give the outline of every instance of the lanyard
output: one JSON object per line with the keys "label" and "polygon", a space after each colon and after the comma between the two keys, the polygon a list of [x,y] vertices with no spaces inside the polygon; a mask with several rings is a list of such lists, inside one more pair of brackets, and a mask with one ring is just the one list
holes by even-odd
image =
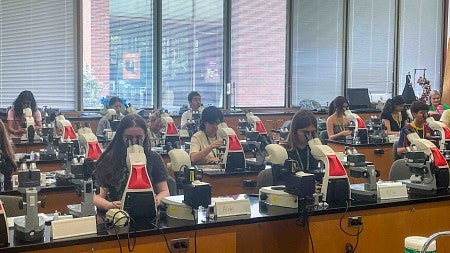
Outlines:
{"label": "lanyard", "polygon": [[304,167],[302,160],[302,159],[299,152],[298,153],[298,148],[296,148],[296,152],[299,159],[299,160],[301,167],[302,171],[305,172],[308,168],[309,170],[309,149],[310,148],[306,147],[307,151],[306,149],[306,156],[307,160],[306,167]]}
{"label": "lanyard", "polygon": [[[211,143],[208,136],[207,135],[205,131],[204,133],[208,143],[208,145],[211,145]],[[211,151],[213,154],[214,158],[217,158],[216,154],[214,150],[215,150],[215,148]],[[214,140],[217,140],[217,135],[216,135]]]}

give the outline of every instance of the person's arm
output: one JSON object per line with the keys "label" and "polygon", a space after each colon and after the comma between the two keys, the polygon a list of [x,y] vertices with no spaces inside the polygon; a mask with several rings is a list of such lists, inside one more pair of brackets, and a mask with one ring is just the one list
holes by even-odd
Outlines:
{"label": "person's arm", "polygon": [[162,198],[163,199],[165,197],[170,196],[170,193],[168,187],[167,181],[163,181],[155,184],[155,188],[157,193],[155,197],[156,203],[156,205],[159,205]]}
{"label": "person's arm", "polygon": [[339,139],[351,134],[351,131],[349,130],[345,130],[335,134],[334,131],[333,122],[334,124],[332,117],[328,117],[326,124],[327,128],[328,139],[333,140]]}
{"label": "person's arm", "polygon": [[16,136],[20,136],[24,134],[25,133],[25,129],[21,128],[15,129],[14,125],[15,121],[15,117],[14,113],[15,113],[13,109],[9,109],[11,110],[8,110],[7,121],[7,131],[11,134]]}
{"label": "person's arm", "polygon": [[400,134],[397,146],[397,154],[400,156],[406,153],[405,138],[406,138],[403,128],[400,132]]}
{"label": "person's arm", "polygon": [[42,128],[42,117],[41,113],[37,108],[36,110],[33,115],[33,116],[35,123],[35,130],[39,132]]}
{"label": "person's arm", "polygon": [[215,148],[219,147],[224,144],[222,140],[217,140],[212,143],[208,145],[203,149],[202,150],[200,145],[201,140],[196,136],[193,136],[191,140],[191,149],[190,158],[192,163],[197,163],[201,161]]}
{"label": "person's arm", "polygon": [[93,201],[95,205],[98,209],[106,211],[113,208],[120,208],[121,206],[121,202],[119,201],[115,201],[111,202],[107,200],[106,199],[107,190],[105,188],[101,187],[100,186],[100,190],[99,194],[94,194],[93,199]]}
{"label": "person's arm", "polygon": [[386,133],[389,134],[394,134],[398,136],[400,133],[401,132],[392,131],[390,121],[387,119],[382,119],[382,123],[385,125],[386,129]]}
{"label": "person's arm", "polygon": [[181,129],[186,129],[187,126],[186,126],[188,118],[190,115],[189,116],[190,112],[189,114],[190,111],[189,110],[184,112],[183,113],[181,117],[180,123]]}

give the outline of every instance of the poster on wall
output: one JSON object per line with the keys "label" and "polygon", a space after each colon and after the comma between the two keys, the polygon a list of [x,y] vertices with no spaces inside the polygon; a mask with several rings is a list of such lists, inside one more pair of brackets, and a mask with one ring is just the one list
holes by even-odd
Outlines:
{"label": "poster on wall", "polygon": [[125,80],[136,79],[140,79],[140,53],[138,52],[123,52],[123,79]]}

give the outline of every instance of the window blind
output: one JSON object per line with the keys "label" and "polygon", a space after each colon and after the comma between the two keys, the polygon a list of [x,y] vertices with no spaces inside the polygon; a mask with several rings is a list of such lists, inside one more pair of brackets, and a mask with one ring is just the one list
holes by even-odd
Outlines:
{"label": "window blind", "polygon": [[384,99],[392,97],[394,70],[394,58],[395,16],[395,0],[351,0],[349,6],[348,35],[347,81],[347,88],[368,88],[371,96],[371,101],[378,101],[382,96]]}
{"label": "window blind", "polygon": [[49,106],[64,109],[75,109],[75,89],[74,26],[74,0],[1,0],[0,6],[0,106],[4,108],[9,107],[22,90],[30,90],[34,94],[38,107]]}
{"label": "window blind", "polygon": [[342,0],[324,0],[318,1],[300,0],[296,0],[293,7],[292,36],[292,106],[298,106],[300,101],[307,99],[313,99],[324,105],[331,101],[337,96],[342,94],[343,48],[343,27],[344,5]]}
{"label": "window blind", "polygon": [[406,74],[410,73],[412,77],[416,96],[420,97],[422,93],[422,89],[417,83],[418,78],[423,75],[423,70],[417,70],[414,76],[414,69],[426,69],[426,77],[430,82],[432,89],[440,90],[442,82],[442,53],[444,21],[443,20],[444,4],[443,0],[428,1],[424,0],[402,0],[400,4],[399,51],[399,65],[398,78],[399,82],[398,91],[400,95],[404,88]]}

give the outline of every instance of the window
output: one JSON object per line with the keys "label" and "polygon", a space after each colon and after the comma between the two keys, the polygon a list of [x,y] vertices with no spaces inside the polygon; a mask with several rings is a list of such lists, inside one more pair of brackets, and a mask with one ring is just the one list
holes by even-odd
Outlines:
{"label": "window", "polygon": [[347,74],[347,88],[368,88],[373,102],[381,98],[386,99],[392,97],[394,72],[394,57],[395,17],[395,0],[351,0],[349,6],[348,35]]}
{"label": "window", "polygon": [[2,0],[0,6],[0,103],[3,108],[10,106],[22,90],[30,90],[34,95],[39,107],[50,106],[54,108],[69,109],[75,109],[75,92],[74,79],[75,75],[74,44],[74,2],[70,0],[57,0],[39,1],[23,0],[19,1],[11,0]]}
{"label": "window", "polygon": [[105,1],[85,0],[83,4],[83,101],[84,109],[98,109],[102,107],[100,100],[104,97],[118,96],[139,109],[153,107],[153,4],[152,0],[130,0],[126,1],[116,0]]}
{"label": "window", "polygon": [[324,105],[331,101],[337,96],[342,94],[343,48],[343,19],[344,13],[343,9],[344,5],[343,0],[330,0],[320,1],[296,0],[293,5],[292,30],[292,99],[292,106],[299,106],[299,102],[305,99],[312,99]]}
{"label": "window", "polygon": [[162,6],[162,107],[171,111],[176,111],[182,106],[188,104],[187,97],[189,92],[195,90],[201,94],[203,104],[223,107],[223,0],[162,0]]}
{"label": "window", "polygon": [[285,105],[285,65],[286,43],[286,0],[233,0],[231,10],[231,81],[235,84],[231,91],[232,95],[231,106],[246,107],[280,107]]}
{"label": "window", "polygon": [[399,65],[398,78],[399,82],[398,91],[400,95],[404,88],[407,73],[411,74],[414,89],[416,96],[420,97],[422,93],[422,88],[418,85],[417,81],[423,74],[426,68],[425,76],[430,82],[431,88],[440,90],[442,82],[442,53],[444,21],[443,20],[443,0],[428,1],[420,0],[402,0],[400,4],[399,51]]}

